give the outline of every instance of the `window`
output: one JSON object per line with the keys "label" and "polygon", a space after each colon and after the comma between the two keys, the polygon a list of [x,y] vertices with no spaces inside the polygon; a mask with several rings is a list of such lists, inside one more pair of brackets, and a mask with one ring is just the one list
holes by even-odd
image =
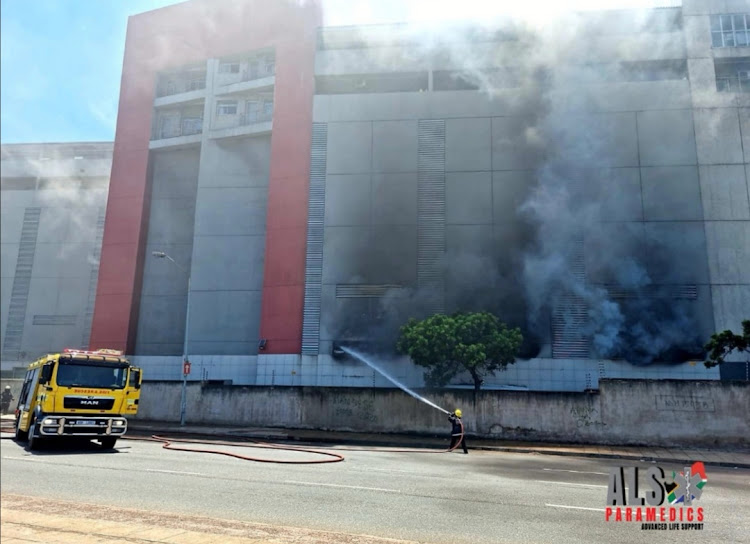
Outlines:
{"label": "window", "polygon": [[187,117],[182,119],[182,134],[185,135],[200,134],[202,131],[202,118],[198,117]]}
{"label": "window", "polygon": [[200,90],[205,88],[205,77],[194,77],[188,81],[187,87],[188,91]]}
{"label": "window", "polygon": [[738,57],[740,58],[715,59],[715,71],[717,92],[750,92],[750,57]]}
{"label": "window", "polygon": [[218,100],[217,103],[217,115],[236,115],[237,113],[238,104],[237,101],[229,100]]}
{"label": "window", "polygon": [[226,63],[221,63],[219,66],[219,73],[228,73],[235,74],[240,72],[240,62],[228,62]]}
{"label": "window", "polygon": [[728,15],[715,15],[711,16],[712,46],[716,48],[729,47],[744,47],[750,45],[750,14],[730,14]]}
{"label": "window", "polygon": [[167,138],[179,136],[180,128],[180,120],[178,116],[172,115],[168,115],[170,116],[165,116],[160,119],[160,130],[159,134],[160,138]]}
{"label": "window", "polygon": [[57,377],[56,381],[58,386],[75,387],[95,387],[117,389],[121,389],[125,387],[127,379],[127,367],[119,366],[99,366],[86,363],[78,364],[74,363],[61,363],[58,367]]}
{"label": "window", "polygon": [[268,121],[272,120],[273,108],[273,101],[258,99],[246,101],[245,108],[245,114],[241,122],[243,124],[250,124]]}

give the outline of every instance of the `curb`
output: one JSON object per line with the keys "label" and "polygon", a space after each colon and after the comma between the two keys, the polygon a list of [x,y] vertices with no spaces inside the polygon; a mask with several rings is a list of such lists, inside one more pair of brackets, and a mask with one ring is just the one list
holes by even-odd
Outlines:
{"label": "curb", "polygon": [[[284,439],[277,434],[249,433],[244,434],[236,433],[192,433],[179,430],[161,429],[145,429],[134,426],[130,429],[135,433],[142,434],[164,434],[216,438],[240,440],[244,439],[271,440],[293,442],[309,445],[322,444],[335,444],[353,446],[399,448],[419,447],[424,448],[437,448],[442,446],[428,443],[418,446],[389,441],[342,439],[327,439],[323,437],[315,439],[308,437],[299,437],[288,433]],[[627,460],[658,463],[693,463],[695,459],[655,457],[635,455],[626,455],[556,450],[479,445],[469,448],[474,450],[510,453],[548,455],[574,457]],[[750,469],[750,463],[736,463],[720,461],[703,461],[705,465],[727,468],[735,468]]]}

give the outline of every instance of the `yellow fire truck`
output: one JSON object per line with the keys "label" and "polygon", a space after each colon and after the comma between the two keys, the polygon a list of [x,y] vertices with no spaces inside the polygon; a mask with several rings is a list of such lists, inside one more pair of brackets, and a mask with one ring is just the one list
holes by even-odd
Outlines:
{"label": "yellow fire truck", "polygon": [[29,365],[18,401],[16,412],[15,435],[18,441],[27,440],[27,449],[33,450],[46,440],[62,437],[80,437],[87,440],[97,439],[106,450],[113,448],[118,438],[127,432],[127,417],[137,414],[142,376],[141,370],[130,365],[129,361],[122,356],[122,352],[111,350],[86,351],[66,349],[62,353],[52,354],[42,357]]}

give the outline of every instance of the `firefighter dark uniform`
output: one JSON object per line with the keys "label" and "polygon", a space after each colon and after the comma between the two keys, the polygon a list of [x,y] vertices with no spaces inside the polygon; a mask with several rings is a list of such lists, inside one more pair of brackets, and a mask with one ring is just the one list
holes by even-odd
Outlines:
{"label": "firefighter dark uniform", "polygon": [[4,415],[9,412],[10,405],[14,398],[11,392],[10,386],[6,386],[5,390],[0,394],[0,409]]}
{"label": "firefighter dark uniform", "polygon": [[462,414],[461,410],[457,409],[454,413],[450,414],[448,418],[452,425],[450,449],[452,450],[458,444],[462,447],[465,454],[468,454],[463,425],[461,418]]}

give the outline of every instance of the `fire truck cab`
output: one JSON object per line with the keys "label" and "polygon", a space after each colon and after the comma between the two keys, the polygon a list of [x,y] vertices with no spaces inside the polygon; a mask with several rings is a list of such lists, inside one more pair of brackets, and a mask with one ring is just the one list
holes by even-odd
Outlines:
{"label": "fire truck cab", "polygon": [[126,433],[128,424],[127,417],[137,414],[142,376],[141,370],[130,365],[129,361],[122,356],[122,352],[110,350],[85,351],[65,348],[61,353],[44,356],[29,365],[16,408],[15,433],[17,441],[27,440],[27,449],[34,450],[47,440],[65,437],[79,437],[87,440],[96,439],[107,449],[113,448],[118,438]]}

